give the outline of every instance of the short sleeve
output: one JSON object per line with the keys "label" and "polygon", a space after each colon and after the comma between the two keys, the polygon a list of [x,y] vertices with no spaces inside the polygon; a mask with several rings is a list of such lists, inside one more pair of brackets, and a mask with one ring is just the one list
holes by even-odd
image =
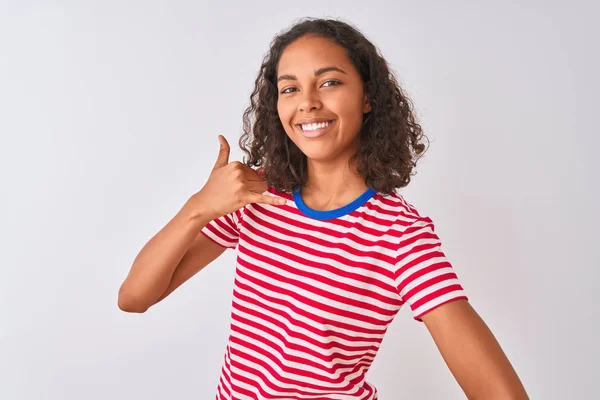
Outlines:
{"label": "short sleeve", "polygon": [[406,229],[400,239],[398,251],[395,262],[395,283],[402,300],[410,305],[414,319],[420,322],[423,315],[437,307],[454,300],[463,299],[468,299],[467,295],[460,282],[452,266],[441,249],[441,240],[434,231],[435,227],[431,219],[425,216],[421,216]]}
{"label": "short sleeve", "polygon": [[221,246],[227,248],[235,249],[238,243],[241,222],[243,216],[244,208],[240,208],[240,209],[212,220],[201,229],[201,232],[210,239]]}

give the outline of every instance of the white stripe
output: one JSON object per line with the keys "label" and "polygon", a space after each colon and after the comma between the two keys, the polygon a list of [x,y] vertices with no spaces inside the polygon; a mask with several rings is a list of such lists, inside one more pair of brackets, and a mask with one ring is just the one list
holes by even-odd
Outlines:
{"label": "white stripe", "polygon": [[[288,222],[281,219],[274,219],[254,207],[248,206],[247,213],[250,212],[257,218],[274,225],[291,231],[294,235],[298,233],[314,237],[319,234],[322,239],[335,243],[346,243],[353,246],[359,246],[356,248],[363,251],[376,250],[371,246],[365,246],[350,239],[345,239],[349,231],[347,227],[334,224],[328,221],[323,221],[293,214],[285,209],[261,204],[261,206],[274,213],[289,218],[292,222]],[[369,242],[380,241],[387,242],[391,247],[398,243],[398,237],[388,233],[395,225],[382,227],[382,226],[371,221],[366,221],[361,219],[360,222],[361,227],[376,231],[376,235],[356,229],[350,231],[365,241]],[[341,238],[318,232],[316,228],[339,232],[343,234]],[[269,231],[271,235],[277,237],[282,235],[273,231],[265,226],[259,225],[262,230]],[[384,251],[386,256],[394,256],[394,250],[383,248],[379,249]],[[251,217],[246,217],[244,223],[249,223],[253,226],[257,226]],[[300,222],[316,229],[306,229],[301,227],[300,224],[294,224],[294,222]],[[398,225],[395,230],[400,231],[404,229],[403,225]],[[311,247],[315,245],[312,241],[307,243]],[[413,223],[413,218],[408,221]],[[357,220],[356,216],[351,218]],[[348,221],[351,223],[359,221]],[[376,215],[380,217],[381,213]]]}
{"label": "white stripe", "polygon": [[461,296],[465,296],[464,290],[455,290],[430,301],[424,304],[413,311],[413,316],[417,316],[424,312],[428,311],[445,302],[450,300]]}
{"label": "white stripe", "polygon": [[[361,360],[366,360],[373,361],[376,354],[376,350],[370,350],[366,351],[362,349],[353,351],[349,351],[336,346],[327,349],[315,346],[311,343],[303,340],[300,338],[290,336],[283,328],[258,316],[252,315],[240,310],[236,310],[236,315],[245,318],[274,331],[280,334],[291,344],[310,350],[313,353],[317,353],[325,357],[336,353],[355,357],[349,360],[338,358],[337,357],[327,362],[332,364],[339,363],[357,362]],[[236,322],[236,325],[253,333],[260,336],[267,337],[273,342],[285,347],[284,343],[267,332],[241,322]],[[300,351],[287,348],[286,352],[291,355],[295,355],[317,363],[324,363],[324,360],[304,351]],[[314,334],[310,336],[318,341]],[[327,344],[327,342],[319,341],[323,344]],[[352,347],[358,346],[355,342]],[[291,330],[296,332],[296,328]]]}
{"label": "white stripe", "polygon": [[225,237],[230,239],[231,240],[224,240],[219,236],[215,234],[207,227],[206,226],[202,228],[202,231],[208,236],[217,242],[226,247],[235,247],[237,243],[237,240],[231,239],[230,235],[225,232],[216,224],[211,224],[211,226],[212,226],[224,235]]}
{"label": "white stripe", "polygon": [[[269,360],[264,361],[281,376],[286,378],[323,386],[330,385],[330,390],[339,390],[345,386],[353,379],[360,374],[360,371],[347,376],[343,382],[337,384],[326,382],[306,376],[289,373],[284,372],[277,364],[273,363]],[[305,391],[309,389],[302,386],[283,382],[277,379],[267,370],[263,366],[241,358],[236,362],[242,365],[246,365],[263,373],[270,382],[279,387],[296,390],[300,389]],[[235,343],[232,343],[232,348],[248,354],[256,358],[263,359],[265,356],[250,349],[242,347]],[[256,379],[264,390],[272,395],[283,395],[285,392],[273,391],[269,388],[264,386],[261,378],[256,377]],[[304,368],[311,374],[317,373],[322,376],[322,371]],[[328,391],[319,391],[315,389],[311,389],[316,393],[326,394]],[[245,370],[243,374],[247,376],[253,373]],[[359,388],[355,388],[354,392],[348,394],[356,393]],[[300,393],[293,393],[298,395]]]}
{"label": "white stripe", "polygon": [[[272,291],[269,291],[264,294],[296,305],[316,318],[325,320],[321,322],[313,320],[310,322],[313,326],[325,329],[330,329],[347,332],[351,335],[356,335],[356,332],[350,331],[336,326],[332,326],[329,322],[340,322],[356,326],[360,326],[367,329],[382,331],[385,324],[392,320],[390,318],[386,321],[382,321],[375,323],[370,323],[356,319],[345,317],[305,303],[296,299],[293,296]],[[262,280],[281,287],[290,287],[286,284],[264,277]],[[241,277],[237,277],[239,281],[247,285],[251,286],[255,284]],[[253,272],[241,266],[238,266],[239,269],[250,275],[254,275]],[[292,291],[306,295],[306,292],[298,287]],[[261,288],[265,292],[267,289]],[[312,297],[309,293],[308,298]]]}
{"label": "white stripe", "polygon": [[[380,288],[356,280],[351,278],[342,277],[329,271],[319,270],[309,265],[296,264],[295,267],[299,268],[305,271],[318,273],[318,277],[314,278],[297,275],[289,271],[254,258],[244,253],[239,253],[239,259],[248,263],[275,273],[291,280],[298,280],[317,289],[336,295],[342,296],[348,299],[340,301],[332,300],[315,292],[306,290],[283,281],[275,280],[240,264],[238,268],[248,274],[258,279],[295,292],[323,303],[360,314],[367,314],[386,321],[391,320],[389,315],[373,314],[371,310],[358,306],[349,305],[347,301],[352,300],[360,301],[368,306],[366,307],[375,306],[391,312],[397,311],[398,306],[383,302],[368,295],[373,292],[380,293],[388,298],[393,294]],[[363,295],[359,295],[354,292],[342,289],[343,287],[364,288],[369,290]],[[272,253],[267,256],[286,265],[289,261],[285,262],[285,258]],[[321,277],[331,279],[338,286],[334,286],[318,279]]]}
{"label": "white stripe", "polygon": [[[351,371],[355,366],[355,364],[349,365],[342,367],[337,367],[333,373],[328,372],[312,366],[294,361],[284,359],[277,350],[272,347],[238,332],[232,332],[232,336],[251,343],[259,347],[264,351],[271,354],[272,358],[277,360],[287,368],[296,369],[307,372],[306,374],[288,373],[284,372],[279,366],[271,362],[271,359],[264,354],[255,351],[251,349],[238,347],[249,354],[264,361],[268,364],[283,376],[289,378],[302,380],[317,385],[322,384],[323,380],[311,378],[307,378],[306,375],[325,376],[332,379],[340,378],[341,374]],[[350,376],[355,377],[358,372],[353,372]],[[291,355],[289,351],[285,351],[286,354]],[[300,357],[305,358],[301,352]],[[233,346],[241,346],[238,343]],[[317,362],[323,362],[321,359]],[[345,380],[349,380],[346,376]]]}
{"label": "white stripe", "polygon": [[[312,332],[298,326],[293,325],[281,315],[286,315],[298,320],[319,330],[329,327],[329,325],[324,325],[316,323],[313,319],[310,319],[293,311],[286,306],[281,305],[277,303],[271,303],[270,306],[278,310],[278,314],[274,314],[265,309],[258,309],[259,312],[272,317],[282,322],[287,326],[291,327],[297,331],[311,337],[316,335]],[[347,329],[339,328],[335,328],[335,332],[353,337],[359,336],[369,341],[349,341],[333,335],[323,339],[329,339],[325,343],[333,342],[340,343],[349,346],[377,346],[377,341],[381,341],[383,335],[379,334],[359,333]],[[242,289],[236,286],[236,291],[251,298],[260,303],[266,301],[261,297],[257,297],[255,294]],[[236,301],[248,308],[256,310],[256,306],[245,302],[235,298]],[[248,285],[251,284],[239,278],[239,281]],[[270,292],[266,294],[276,297]],[[378,328],[383,331],[383,326]]]}
{"label": "white stripe", "polygon": [[[370,257],[358,257],[343,250],[314,244],[306,242],[302,239],[294,238],[294,242],[304,244],[308,251],[302,251],[283,243],[270,243],[282,252],[293,254],[315,264],[326,264],[327,266],[336,268],[342,271],[349,271],[359,275],[366,276],[367,270],[363,267],[353,267],[349,269],[354,263],[364,263],[376,266],[380,268],[391,268],[393,265],[388,266],[382,263],[381,259]],[[326,253],[343,257],[349,261],[345,262],[329,258],[325,259],[321,256],[310,253],[313,250],[319,250]],[[394,282],[386,276],[375,272],[369,271],[368,273],[379,280],[394,287]],[[250,219],[247,223],[264,232],[274,237],[281,235],[261,225],[256,225]],[[254,246],[247,242],[244,242],[244,246],[258,254],[265,254],[265,249]],[[248,237],[259,243],[264,243],[265,239],[249,231],[243,231]],[[290,260],[282,257],[274,253],[270,253],[266,255],[285,264],[290,263]],[[331,273],[329,277],[340,279],[340,276]],[[361,282],[350,278],[344,278],[350,280],[359,283]],[[319,272],[323,269],[313,269],[313,272]],[[391,293],[380,293],[389,297]],[[379,248],[372,247],[371,250],[378,250]],[[309,267],[308,263],[301,266]],[[355,247],[355,244],[348,244]],[[391,258],[395,257],[396,252]]]}

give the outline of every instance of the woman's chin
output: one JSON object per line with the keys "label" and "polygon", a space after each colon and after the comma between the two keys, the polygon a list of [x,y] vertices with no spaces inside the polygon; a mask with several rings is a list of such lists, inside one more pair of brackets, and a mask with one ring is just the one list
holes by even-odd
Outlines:
{"label": "woman's chin", "polygon": [[332,159],[334,154],[333,153],[329,151],[325,151],[325,149],[308,149],[304,148],[306,149],[301,149],[301,150],[305,155],[307,158],[313,161],[327,161]]}

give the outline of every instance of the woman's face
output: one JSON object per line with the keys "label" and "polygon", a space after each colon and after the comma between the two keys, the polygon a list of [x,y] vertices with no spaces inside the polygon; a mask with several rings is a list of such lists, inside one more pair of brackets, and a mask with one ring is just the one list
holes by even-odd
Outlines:
{"label": "woman's face", "polygon": [[[299,38],[287,46],[280,59],[277,71],[278,98],[277,107],[281,122],[287,135],[308,158],[317,161],[332,161],[340,157],[348,157],[356,151],[356,142],[363,120],[363,114],[370,111],[362,79],[346,55],[346,50],[331,40],[319,37],[306,35]],[[329,126],[317,125],[313,123],[327,123]]]}

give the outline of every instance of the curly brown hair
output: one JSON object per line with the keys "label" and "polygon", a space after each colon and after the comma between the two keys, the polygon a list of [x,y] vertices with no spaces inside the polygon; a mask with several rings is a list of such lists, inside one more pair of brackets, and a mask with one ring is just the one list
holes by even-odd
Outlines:
{"label": "curly brown hair", "polygon": [[409,184],[417,161],[427,149],[422,139],[428,140],[414,116],[412,103],[404,93],[379,50],[356,28],[347,23],[332,19],[305,18],[278,35],[272,40],[270,49],[264,58],[250,98],[250,105],[243,114],[243,133],[239,140],[239,146],[249,156],[242,161],[249,167],[258,167],[267,183],[278,191],[291,193],[296,185],[306,184],[307,158],[285,132],[277,110],[278,95],[277,80],[277,69],[280,58],[286,47],[300,37],[309,34],[330,39],[346,49],[349,59],[360,74],[367,91],[372,111],[366,115],[359,133],[357,150],[349,162],[355,162],[358,173],[365,178],[365,183],[379,193],[388,194]]}

